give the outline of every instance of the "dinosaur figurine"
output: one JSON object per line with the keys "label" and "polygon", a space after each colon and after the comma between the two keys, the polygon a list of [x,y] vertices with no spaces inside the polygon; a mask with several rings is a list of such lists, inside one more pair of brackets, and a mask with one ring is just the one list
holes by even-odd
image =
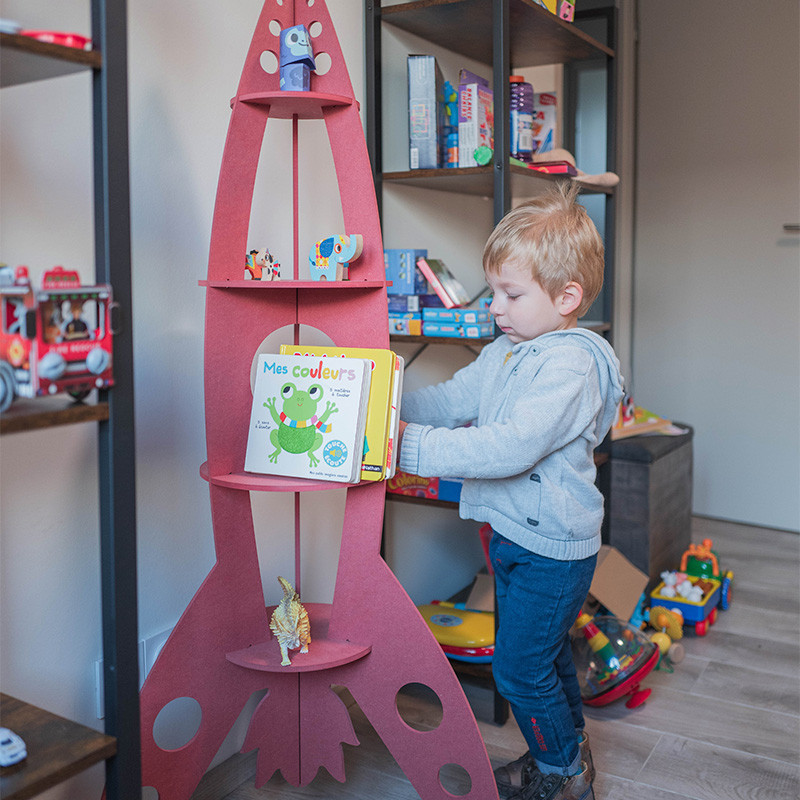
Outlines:
{"label": "dinosaur figurine", "polygon": [[292,585],[284,578],[279,576],[278,580],[284,590],[284,596],[272,615],[270,623],[270,629],[275,635],[280,646],[282,658],[281,665],[286,666],[292,665],[288,655],[288,650],[300,647],[300,653],[307,653],[311,641],[309,617]]}

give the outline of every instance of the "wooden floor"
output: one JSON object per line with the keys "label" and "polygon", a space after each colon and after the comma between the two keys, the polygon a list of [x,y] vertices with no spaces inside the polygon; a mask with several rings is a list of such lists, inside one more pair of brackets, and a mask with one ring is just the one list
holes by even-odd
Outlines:
{"label": "wooden floor", "polygon": [[[798,800],[800,796],[800,537],[794,534],[698,518],[693,521],[693,540],[712,538],[724,568],[735,570],[732,605],[705,637],[687,636],[684,640],[687,658],[671,674],[657,670],[643,682],[654,690],[644,706],[629,711],[621,701],[604,708],[586,708],[587,725],[598,774],[594,785],[596,800]],[[253,754],[240,758],[242,785],[226,795],[227,800],[297,800],[301,798],[409,800],[419,797],[354,703],[350,705],[360,747],[344,746],[348,782],[340,784],[322,770],[309,786],[295,789],[278,774],[259,790],[253,787]],[[501,727],[491,724],[491,695],[487,689],[464,686],[480,725],[493,766],[522,754],[526,747],[514,720]],[[420,697],[403,697],[404,718],[424,724],[431,719],[431,705]],[[214,798],[214,772],[206,777],[194,797]],[[455,774],[445,788],[457,795],[465,789]]]}

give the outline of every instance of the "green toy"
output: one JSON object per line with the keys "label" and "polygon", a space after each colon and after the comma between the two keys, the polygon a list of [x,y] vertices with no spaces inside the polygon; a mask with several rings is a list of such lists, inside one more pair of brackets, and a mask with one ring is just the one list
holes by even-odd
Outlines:
{"label": "green toy", "polygon": [[323,395],[323,387],[315,383],[306,391],[300,390],[290,381],[282,386],[280,394],[283,399],[282,410],[279,414],[276,407],[276,398],[269,398],[264,404],[279,427],[270,433],[270,440],[275,449],[269,456],[269,460],[275,464],[282,450],[296,454],[308,452],[310,467],[316,467],[320,461],[314,454],[323,443],[322,433],[330,432],[332,426],[326,422],[330,416],[338,411],[335,403],[327,400],[325,412],[319,418],[316,413],[318,405]]}

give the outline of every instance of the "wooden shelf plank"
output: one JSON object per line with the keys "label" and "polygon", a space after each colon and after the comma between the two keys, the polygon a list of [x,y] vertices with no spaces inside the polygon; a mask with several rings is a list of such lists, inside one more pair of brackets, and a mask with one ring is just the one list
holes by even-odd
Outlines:
{"label": "wooden shelf plank", "polygon": [[102,54],[95,50],[85,50],[42,42],[27,36],[16,34],[0,33],[0,87],[11,86],[39,80],[47,79],[90,69],[99,69],[102,65]]}
{"label": "wooden shelf plank", "polygon": [[90,404],[78,402],[66,395],[58,395],[53,397],[45,397],[33,399],[18,399],[4,412],[0,415],[0,435],[47,428],[62,425],[109,419],[109,404],[105,402]]}
{"label": "wooden shelf plank", "polygon": [[471,345],[480,346],[491,343],[495,339],[492,337],[474,338],[458,337],[437,337],[395,334],[397,335],[390,335],[390,341],[396,343],[457,345],[462,347]]}
{"label": "wooden shelf plank", "polygon": [[23,800],[34,796],[58,784],[91,766],[115,755],[117,748],[115,738],[61,717],[6,694],[0,694],[0,714],[3,726],[9,728],[21,736],[26,744],[27,758],[18,764],[0,769],[0,796],[5,800]]}
{"label": "wooden shelf plank", "polygon": [[[492,30],[492,0],[417,0],[383,8],[380,13],[384,21],[451,51],[473,58],[487,65],[492,65],[492,38],[486,32]],[[530,0],[509,0],[511,41],[510,49],[512,67],[518,68],[583,60],[614,55],[614,51]]]}
{"label": "wooden shelf plank", "polygon": [[[432,190],[488,197],[492,196],[494,189],[494,170],[492,166],[472,167],[410,170],[385,172],[381,175],[385,185],[401,185]],[[562,175],[545,173],[511,163],[509,167],[512,179],[512,197],[530,197],[544,191],[549,184],[570,179]],[[614,188],[600,188],[581,186],[580,190],[581,194],[613,194]]]}

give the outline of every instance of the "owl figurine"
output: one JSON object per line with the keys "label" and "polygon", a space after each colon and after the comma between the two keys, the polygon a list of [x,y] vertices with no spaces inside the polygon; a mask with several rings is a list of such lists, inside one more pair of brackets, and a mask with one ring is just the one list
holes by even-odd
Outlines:
{"label": "owl figurine", "polygon": [[284,592],[284,597],[273,612],[270,623],[270,628],[277,638],[282,655],[281,666],[291,666],[288,650],[300,648],[300,653],[308,653],[308,646],[311,641],[309,616],[293,586],[284,578],[279,576],[278,580]]}

